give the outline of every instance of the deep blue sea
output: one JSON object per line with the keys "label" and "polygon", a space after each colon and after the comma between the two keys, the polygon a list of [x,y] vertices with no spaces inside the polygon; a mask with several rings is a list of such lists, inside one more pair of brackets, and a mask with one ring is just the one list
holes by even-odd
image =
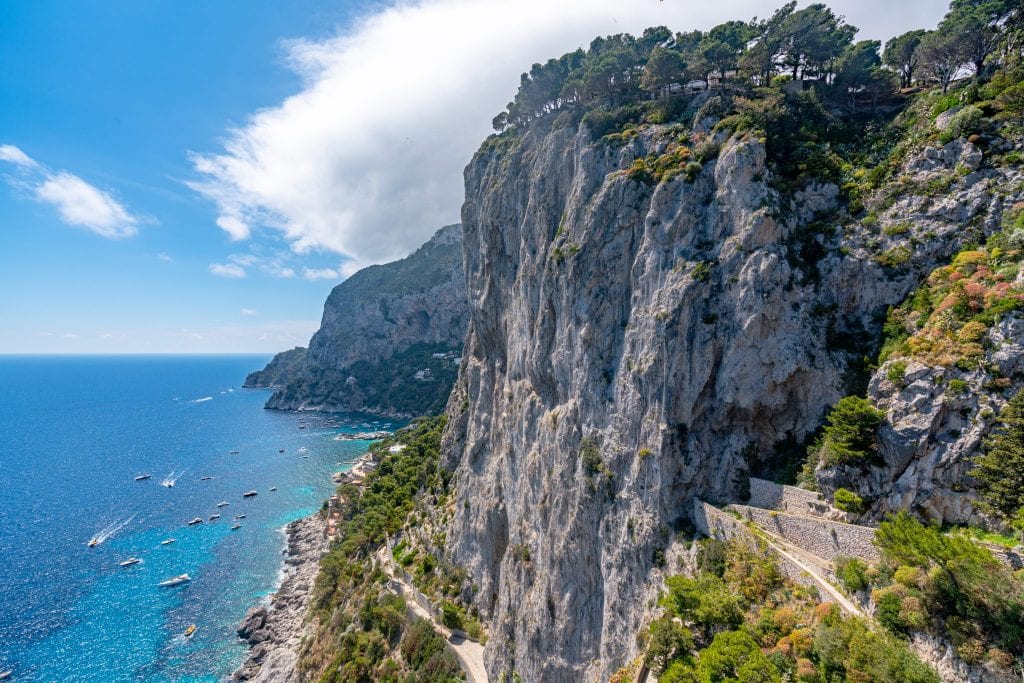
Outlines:
{"label": "deep blue sea", "polygon": [[[0,357],[0,672],[13,669],[12,681],[212,681],[222,679],[241,663],[246,651],[233,631],[247,610],[276,588],[281,568],[284,524],[315,511],[333,489],[329,473],[345,469],[365,450],[368,442],[336,440],[338,433],[394,427],[374,417],[284,413],[262,409],[268,392],[239,388],[247,373],[269,360],[262,356]],[[192,577],[191,583],[179,588],[159,588],[157,582],[184,572]],[[190,527],[186,521],[220,512],[222,519]],[[106,528],[110,537],[93,549],[86,542]],[[132,555],[144,562],[126,569],[117,564]],[[172,489],[160,484],[171,472],[179,475]],[[180,635],[193,622],[199,628],[190,640]],[[246,514],[238,531],[229,529],[235,515]],[[134,477],[145,472],[153,478],[136,483]],[[241,497],[248,490],[259,491],[254,499]]]}

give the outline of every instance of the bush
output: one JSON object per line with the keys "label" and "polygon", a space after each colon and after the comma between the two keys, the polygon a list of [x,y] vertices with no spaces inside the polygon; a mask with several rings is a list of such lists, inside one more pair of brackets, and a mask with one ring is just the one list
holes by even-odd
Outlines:
{"label": "bush", "polygon": [[984,117],[982,111],[973,105],[969,105],[964,107],[959,111],[952,115],[950,119],[947,127],[940,137],[940,139],[944,144],[952,140],[968,136],[979,131]]}
{"label": "bush", "polygon": [[1006,89],[996,97],[995,102],[996,107],[1002,112],[1013,115],[1017,115],[1024,114],[1024,83],[1020,83]]}
{"label": "bush", "polygon": [[834,503],[837,508],[845,512],[859,514],[865,511],[866,507],[864,500],[857,494],[844,488],[838,488],[834,494]]}
{"label": "bush", "polygon": [[847,396],[839,401],[828,415],[828,424],[824,429],[819,451],[822,462],[828,466],[839,464],[859,463],[871,460],[877,454],[875,435],[875,431],[882,422],[885,416],[884,412],[874,407],[868,399],[855,396]]}
{"label": "bush", "polygon": [[864,590],[869,586],[869,582],[867,574],[867,565],[858,559],[844,556],[840,556],[835,559],[836,576],[847,591],[854,593]]}
{"label": "bush", "polygon": [[886,373],[886,378],[891,382],[899,386],[903,385],[908,364],[904,361],[896,361],[890,365]]}

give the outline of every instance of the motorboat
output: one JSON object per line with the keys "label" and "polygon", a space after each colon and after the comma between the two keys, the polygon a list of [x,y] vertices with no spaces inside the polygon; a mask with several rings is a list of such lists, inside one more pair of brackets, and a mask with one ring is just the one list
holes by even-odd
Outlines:
{"label": "motorboat", "polygon": [[236,530],[241,528],[241,524],[237,523],[232,524],[230,528],[232,530]]}
{"label": "motorboat", "polygon": [[227,506],[230,504],[226,501],[222,501],[217,504],[216,505],[217,508],[222,508]]}
{"label": "motorboat", "polygon": [[202,481],[208,481],[212,479],[212,477],[210,476],[204,476],[199,479]]}
{"label": "motorboat", "polygon": [[90,539],[87,544],[90,548],[98,546],[102,542],[101,538],[97,536]]}
{"label": "motorboat", "polygon": [[160,545],[168,545],[173,543],[177,540],[173,538],[169,538],[164,540],[160,542]]}
{"label": "motorboat", "polygon": [[197,628],[195,624],[190,624],[187,628],[183,634],[185,638],[191,638],[194,634],[196,632]]}
{"label": "motorboat", "polygon": [[203,521],[204,520],[200,517],[196,517],[189,521],[187,524],[191,526],[192,525],[197,525],[202,523]]}
{"label": "motorboat", "polygon": [[285,451],[285,449],[284,448],[280,448],[279,451],[279,453],[284,453]]}
{"label": "motorboat", "polygon": [[159,587],[174,587],[191,581],[190,575],[186,574],[179,575],[163,581],[158,584]]}
{"label": "motorboat", "polygon": [[235,515],[234,519],[237,520],[243,519],[246,518],[246,514],[242,513],[244,514],[241,514]]}
{"label": "motorboat", "polygon": [[214,514],[209,517],[209,521],[215,521],[221,517],[221,515],[219,514]]}
{"label": "motorboat", "polygon": [[239,454],[240,451],[236,450],[232,450],[231,449],[230,454],[236,455],[234,454]]}
{"label": "motorboat", "polygon": [[0,673],[0,681],[6,680],[10,679],[10,678],[13,673],[13,668],[12,670],[8,670],[1,672]]}
{"label": "motorboat", "polygon": [[269,489],[270,492],[274,492],[278,490],[276,486],[274,486]]}
{"label": "motorboat", "polygon": [[127,567],[144,562],[140,559],[135,557],[131,557],[119,563],[119,566],[123,567]]}
{"label": "motorboat", "polygon": [[254,490],[246,492],[243,495],[244,498],[248,498],[257,496],[258,492]]}
{"label": "motorboat", "polygon": [[147,473],[148,474],[142,474],[135,477],[134,476],[134,481],[142,481],[150,479],[152,475]]}

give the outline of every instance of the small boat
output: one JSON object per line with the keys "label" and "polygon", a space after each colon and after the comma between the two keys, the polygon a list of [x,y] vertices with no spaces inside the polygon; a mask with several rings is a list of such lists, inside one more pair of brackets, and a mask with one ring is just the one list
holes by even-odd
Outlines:
{"label": "small boat", "polygon": [[135,557],[131,557],[126,560],[119,563],[119,566],[123,567],[127,567],[144,562],[140,559]]}
{"label": "small boat", "polygon": [[236,530],[241,528],[241,524],[237,523],[235,523],[231,525],[230,529],[232,530]]}
{"label": "small boat", "polygon": [[228,453],[235,455],[240,453],[240,451],[236,450],[232,450]]}
{"label": "small boat", "polygon": [[217,504],[216,505],[217,508],[222,508],[227,506],[230,504],[226,501],[222,501]]}
{"label": "small boat", "polygon": [[212,477],[208,476],[204,476],[199,479],[202,481],[208,481],[212,479]]}
{"label": "small boat", "polygon": [[188,626],[183,635],[186,638],[190,638],[196,632],[197,628],[195,624],[193,624]]}
{"label": "small boat", "polygon": [[258,493],[257,491],[253,490],[254,491],[249,491],[243,494],[243,497],[246,498],[254,497],[259,494]]}
{"label": "small boat", "polygon": [[99,537],[94,537],[89,540],[87,544],[90,548],[98,546],[102,541]]}
{"label": "small boat", "polygon": [[0,681],[9,679],[13,673],[13,668],[12,670],[8,670],[1,672],[0,673]]}
{"label": "small boat", "polygon": [[221,517],[221,515],[219,514],[214,514],[209,517],[209,521],[215,521]]}
{"label": "small boat", "polygon": [[276,486],[274,486],[269,489],[270,492],[274,492],[278,490]]}
{"label": "small boat", "polygon": [[187,573],[162,581],[157,585],[160,587],[171,587],[183,584],[189,582],[191,579]]}
{"label": "small boat", "polygon": [[305,459],[309,458],[311,456],[305,455],[300,456]]}
{"label": "small boat", "polygon": [[240,515],[235,515],[234,519],[237,520],[243,519],[246,518],[246,514],[238,514]]}
{"label": "small boat", "polygon": [[201,517],[196,517],[189,521],[187,524],[191,526],[192,525],[197,525],[202,523],[203,521]]}
{"label": "small boat", "polygon": [[299,429],[306,429],[306,425],[299,425]]}
{"label": "small boat", "polygon": [[169,538],[164,540],[160,542],[160,545],[168,545],[173,543],[177,540],[173,538]]}
{"label": "small boat", "polygon": [[279,448],[279,453],[284,453],[286,449],[282,448],[280,450]]}
{"label": "small boat", "polygon": [[147,473],[148,474],[142,474],[135,477],[134,476],[134,481],[142,481],[150,479],[152,475]]}

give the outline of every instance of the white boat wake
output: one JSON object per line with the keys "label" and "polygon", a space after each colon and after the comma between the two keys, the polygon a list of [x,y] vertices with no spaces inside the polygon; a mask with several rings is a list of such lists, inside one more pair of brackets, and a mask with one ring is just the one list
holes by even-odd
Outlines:
{"label": "white boat wake", "polygon": [[93,547],[101,544],[113,537],[116,533],[123,529],[135,518],[134,514],[124,520],[119,522],[116,521],[105,527],[99,531],[92,537],[88,543],[89,547]]}
{"label": "white boat wake", "polygon": [[205,402],[213,400],[213,396],[207,396],[201,398],[195,399],[188,402],[195,404]]}
{"label": "white boat wake", "polygon": [[174,486],[179,478],[184,474],[186,470],[181,470],[183,471],[177,473],[173,471],[169,474],[164,479],[161,483],[164,487],[170,488]]}

